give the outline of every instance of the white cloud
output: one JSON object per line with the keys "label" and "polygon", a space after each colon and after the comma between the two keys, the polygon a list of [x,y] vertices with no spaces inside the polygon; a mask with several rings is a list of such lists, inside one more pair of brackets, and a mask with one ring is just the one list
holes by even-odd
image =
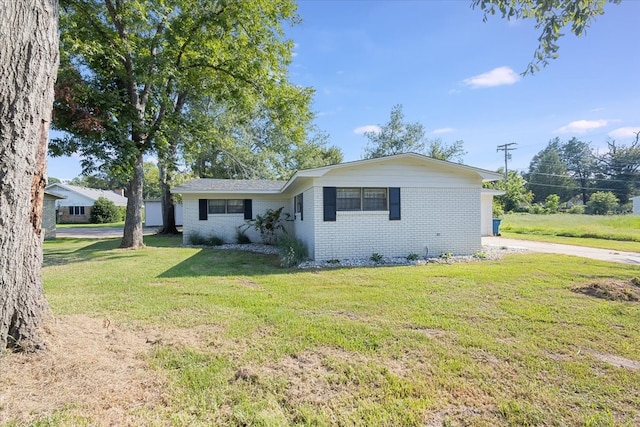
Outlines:
{"label": "white cloud", "polygon": [[485,73],[474,76],[463,80],[463,84],[472,88],[494,87],[504,85],[510,85],[516,83],[521,77],[509,67],[505,66],[502,66]]}
{"label": "white cloud", "polygon": [[554,131],[558,133],[567,133],[582,134],[592,130],[600,128],[605,126],[611,122],[611,120],[606,120],[602,119],[600,120],[582,120],[574,121]]}
{"label": "white cloud", "polygon": [[637,133],[640,132],[640,126],[635,127],[623,127],[612,130],[608,134],[611,138],[618,139],[635,138]]}
{"label": "white cloud", "polygon": [[447,127],[448,128],[442,128],[434,129],[432,132],[431,130],[431,134],[439,134],[450,133],[455,131],[455,129]]}
{"label": "white cloud", "polygon": [[361,126],[353,130],[354,133],[357,134],[363,135],[364,133],[369,132],[379,133],[381,130],[380,126],[374,125],[364,125],[366,126]]}

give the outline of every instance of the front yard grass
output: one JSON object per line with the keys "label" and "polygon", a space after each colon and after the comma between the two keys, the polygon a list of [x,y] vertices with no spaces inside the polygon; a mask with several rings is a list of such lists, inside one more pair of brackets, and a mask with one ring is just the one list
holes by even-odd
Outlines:
{"label": "front yard grass", "polygon": [[[62,239],[45,243],[45,288],[51,306],[59,319],[92,318],[142,338],[139,351],[149,372],[161,378],[160,398],[137,404],[122,405],[116,425],[124,419],[139,425],[352,425],[515,426],[538,425],[631,426],[640,424],[640,370],[636,369],[640,347],[640,305],[636,302],[607,301],[571,291],[577,286],[604,280],[630,281],[639,274],[637,267],[556,255],[532,254],[507,255],[502,261],[481,261],[463,264],[315,270],[280,269],[274,257],[240,252],[178,247],[178,239],[145,236],[147,248],[137,251],[117,250],[118,240],[97,241]],[[71,401],[51,411],[26,417],[36,425],[90,425],[114,422],[104,410],[91,410]],[[629,362],[626,368],[607,363],[613,356]]]}
{"label": "front yard grass", "polygon": [[634,215],[619,215],[607,216],[562,214],[544,215],[522,214],[507,214],[503,219],[499,230],[503,236],[521,239],[541,241],[632,252],[640,252],[640,216]]}

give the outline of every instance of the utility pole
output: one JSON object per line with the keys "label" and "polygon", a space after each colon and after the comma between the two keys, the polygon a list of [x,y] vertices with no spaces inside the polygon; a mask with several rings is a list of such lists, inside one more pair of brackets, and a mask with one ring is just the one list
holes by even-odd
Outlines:
{"label": "utility pole", "polygon": [[517,143],[513,142],[497,146],[497,151],[504,151],[504,162],[505,160],[504,176],[505,190],[508,190],[508,162],[511,158],[509,151],[515,150],[516,148],[511,146],[517,145]]}

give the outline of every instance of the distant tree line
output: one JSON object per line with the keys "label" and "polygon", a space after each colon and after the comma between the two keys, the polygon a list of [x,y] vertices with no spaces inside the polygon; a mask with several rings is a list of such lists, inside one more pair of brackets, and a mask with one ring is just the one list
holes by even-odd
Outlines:
{"label": "distant tree line", "polygon": [[[506,188],[504,182],[492,183],[486,186],[508,191],[506,195],[496,198],[498,204],[497,209],[507,212],[527,210],[536,213],[554,211],[563,206],[580,205],[590,213],[602,214],[613,211],[624,212],[630,210],[630,199],[640,193],[640,131],[632,142],[626,145],[614,140],[608,140],[606,150],[596,150],[588,143],[574,137],[565,142],[556,137],[549,141],[548,145],[532,158],[527,172],[521,174],[510,170]],[[576,207],[573,212],[578,212],[582,209]]]}

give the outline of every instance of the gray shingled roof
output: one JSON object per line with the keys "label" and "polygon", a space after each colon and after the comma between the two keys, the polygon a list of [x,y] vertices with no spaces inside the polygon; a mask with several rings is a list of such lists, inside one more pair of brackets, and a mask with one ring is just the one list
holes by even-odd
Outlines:
{"label": "gray shingled roof", "polygon": [[99,198],[102,197],[112,201],[117,206],[127,206],[127,198],[109,190],[103,190],[83,187],[59,183],[55,183],[46,187],[45,190],[55,194],[58,194],[60,190],[57,190],[56,187],[77,193],[95,201]]}
{"label": "gray shingled roof", "polygon": [[172,193],[184,193],[207,192],[215,191],[224,192],[278,192],[286,183],[286,181],[262,180],[244,180],[222,179],[210,179],[202,178],[189,181],[177,186],[172,189]]}

